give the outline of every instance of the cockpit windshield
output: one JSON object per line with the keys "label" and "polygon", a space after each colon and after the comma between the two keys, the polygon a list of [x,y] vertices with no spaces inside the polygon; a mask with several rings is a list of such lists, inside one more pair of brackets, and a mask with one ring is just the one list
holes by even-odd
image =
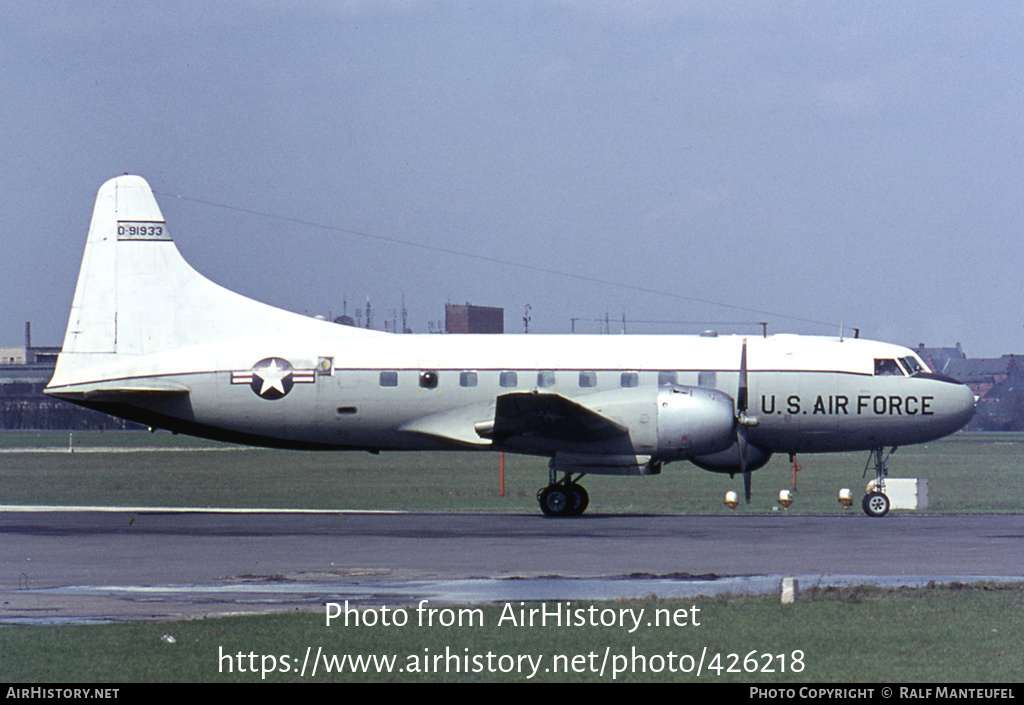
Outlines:
{"label": "cockpit windshield", "polygon": [[915,356],[908,356],[896,359],[876,358],[874,362],[874,376],[913,376],[926,370]]}
{"label": "cockpit windshield", "polygon": [[895,359],[880,359],[876,358],[874,362],[874,376],[904,376],[903,368],[899,365]]}
{"label": "cockpit windshield", "polygon": [[910,356],[901,358],[899,360],[901,364],[906,370],[908,374],[912,376],[920,372],[924,372],[925,370],[921,363],[915,357]]}

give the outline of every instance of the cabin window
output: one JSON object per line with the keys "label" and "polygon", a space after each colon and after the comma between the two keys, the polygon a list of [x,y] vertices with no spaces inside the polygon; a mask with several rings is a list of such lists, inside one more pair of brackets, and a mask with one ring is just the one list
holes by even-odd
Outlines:
{"label": "cabin window", "polygon": [[398,383],[398,371],[380,371],[379,383],[381,387],[397,387]]}
{"label": "cabin window", "polygon": [[474,371],[464,371],[460,373],[459,383],[461,387],[476,387],[478,384],[478,373]]}
{"label": "cabin window", "polygon": [[504,388],[513,388],[517,386],[518,382],[517,373],[513,371],[502,371],[499,376],[499,385]]}
{"label": "cabin window", "polygon": [[717,375],[715,371],[702,371],[698,373],[698,379],[697,386],[703,388],[709,388],[713,389],[716,388],[717,380]]}
{"label": "cabin window", "polygon": [[874,376],[904,376],[903,371],[897,363],[895,359],[875,359],[874,364]]}
{"label": "cabin window", "polygon": [[592,371],[581,371],[579,374],[579,388],[593,388],[597,386],[596,372]]}
{"label": "cabin window", "polygon": [[638,387],[639,381],[639,376],[637,372],[623,372],[620,376],[620,386],[624,388],[633,388]]}
{"label": "cabin window", "polygon": [[437,387],[439,380],[438,373],[435,371],[421,371],[419,378],[419,384],[421,388],[432,389]]}
{"label": "cabin window", "polygon": [[539,371],[537,378],[537,386],[540,388],[551,388],[555,386],[555,373],[552,371]]}
{"label": "cabin window", "polygon": [[658,386],[669,386],[677,384],[677,373],[674,371],[660,371],[658,377]]}

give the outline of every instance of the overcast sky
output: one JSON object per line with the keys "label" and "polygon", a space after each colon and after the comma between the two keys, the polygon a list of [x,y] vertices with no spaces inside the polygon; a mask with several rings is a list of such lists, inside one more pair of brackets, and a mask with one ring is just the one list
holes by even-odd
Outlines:
{"label": "overcast sky", "polygon": [[[569,332],[572,319],[612,319],[616,333],[625,314],[630,332],[760,331],[749,322],[769,321],[769,331],[831,334],[857,327],[863,336],[911,345],[946,346],[961,342],[972,357],[1024,351],[1021,283],[1024,168],[1024,6],[1017,2],[689,2],[674,0],[507,2],[344,1],[301,2],[47,2],[7,0],[0,10],[0,344],[20,344],[28,320],[37,346],[61,344],[96,191],[106,179],[130,171],[150,181],[181,252],[205,276],[256,299],[308,314],[353,315],[370,297],[378,326],[405,302],[414,332],[443,319],[445,302],[504,306],[506,331],[521,332],[524,305],[531,305],[530,332]],[[580,321],[576,330],[601,332],[604,323]],[[638,321],[716,322],[654,325]]]}

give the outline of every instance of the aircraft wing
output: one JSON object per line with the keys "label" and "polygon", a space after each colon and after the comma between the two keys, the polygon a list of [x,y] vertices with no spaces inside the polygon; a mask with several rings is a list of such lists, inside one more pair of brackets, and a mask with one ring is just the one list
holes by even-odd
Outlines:
{"label": "aircraft wing", "polygon": [[554,393],[519,392],[502,395],[497,398],[493,423],[477,424],[476,431],[479,435],[499,442],[514,436],[566,441],[601,441],[616,436],[629,434],[627,427],[575,401]]}
{"label": "aircraft wing", "polygon": [[480,447],[503,442],[514,437],[519,437],[550,441],[574,442],[601,441],[628,434],[627,427],[579,403],[555,393],[520,392],[500,395],[493,405],[466,407],[424,417],[403,425],[400,430],[423,434],[456,442],[463,445]]}
{"label": "aircraft wing", "polygon": [[417,433],[442,439],[473,447],[490,447],[491,441],[474,432],[474,428],[479,425],[479,420],[488,418],[493,415],[493,405],[480,405],[460,408],[454,410],[426,416],[407,423],[400,427],[401,431]]}

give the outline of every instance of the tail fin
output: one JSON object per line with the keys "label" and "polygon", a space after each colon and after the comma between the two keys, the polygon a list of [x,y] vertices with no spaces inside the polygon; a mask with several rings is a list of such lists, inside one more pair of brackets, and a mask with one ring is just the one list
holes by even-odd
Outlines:
{"label": "tail fin", "polygon": [[[137,297],[140,289],[152,291],[148,286],[162,284],[152,276],[155,263],[171,254],[179,260],[172,269],[180,271],[192,271],[178,254],[157,204],[147,183],[139,177],[127,175],[110,180],[102,186],[98,193],[63,346],[62,353],[113,353],[137,349],[140,342],[136,336],[126,336],[125,331],[131,329],[131,320],[140,314]],[[136,270],[140,259],[145,260],[146,272]],[[124,276],[130,269],[132,276]]]}
{"label": "tail fin", "polygon": [[265,335],[296,336],[323,333],[323,327],[332,325],[257,302],[218,286],[198,273],[182,258],[175,245],[148,183],[139,176],[124,175],[106,182],[98,192],[64,342],[52,385],[81,381],[86,368],[104,366],[123,356],[138,356],[224,340]]}

